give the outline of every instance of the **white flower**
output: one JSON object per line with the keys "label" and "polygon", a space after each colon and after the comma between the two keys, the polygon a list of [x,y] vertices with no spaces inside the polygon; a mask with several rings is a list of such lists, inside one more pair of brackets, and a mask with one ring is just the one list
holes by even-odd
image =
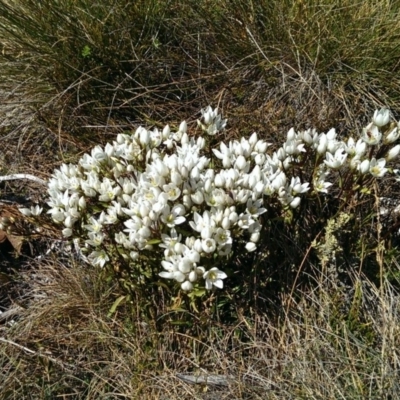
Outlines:
{"label": "white flower", "polygon": [[142,146],[145,147],[149,144],[151,136],[149,131],[142,127],[139,127],[137,131],[139,135],[139,141]]}
{"label": "white flower", "polygon": [[254,147],[254,151],[258,153],[259,154],[265,154],[265,153],[267,149],[271,144],[266,142],[262,140],[258,140]]}
{"label": "white flower", "polygon": [[174,170],[172,172],[171,170],[171,175],[170,180],[171,178],[171,183],[175,184],[177,186],[181,185],[183,181],[181,176],[180,173]]}
{"label": "white flower", "polygon": [[76,219],[75,219],[69,215],[68,214],[64,221],[64,226],[67,228],[72,228],[74,224],[76,221]]}
{"label": "white flower", "polygon": [[90,223],[86,225],[84,225],[84,228],[90,232],[97,233],[99,233],[102,229],[103,228],[101,223],[96,219],[94,217],[90,217],[90,218],[88,222]]}
{"label": "white flower", "polygon": [[308,130],[301,132],[298,134],[298,138],[300,139],[308,145],[311,145],[313,142],[313,137],[316,136],[316,132],[313,130],[308,129]]}
{"label": "white flower", "polygon": [[31,210],[28,208],[19,208],[19,210],[18,208],[19,212],[25,216],[30,217],[32,214]]}
{"label": "white flower", "polygon": [[266,208],[263,207],[263,200],[261,199],[254,201],[252,199],[248,199],[246,205],[246,211],[251,215],[255,217],[257,217],[261,215],[267,211]]}
{"label": "white flower", "polygon": [[163,190],[167,195],[168,200],[173,201],[174,201],[180,197],[181,191],[174,183],[169,183],[171,184],[163,185]]}
{"label": "white flower", "polygon": [[361,157],[365,154],[367,147],[367,145],[363,140],[359,139],[356,144],[354,140],[351,136],[347,141],[346,151],[350,156],[355,157]]}
{"label": "white flower", "polygon": [[328,193],[328,189],[331,185],[332,187],[332,183],[328,182],[325,181],[325,174],[323,174],[319,176],[319,178],[315,181],[313,183],[315,192],[316,191],[322,193]]}
{"label": "white flower", "polygon": [[94,247],[97,247],[101,245],[104,239],[105,235],[102,233],[95,233],[91,232],[88,234],[89,240],[87,240],[84,242]]}
{"label": "white flower", "polygon": [[162,138],[165,140],[169,139],[171,135],[171,131],[169,125],[166,125],[163,129],[162,134]]}
{"label": "white flower", "polygon": [[183,273],[186,274],[190,272],[192,270],[193,264],[190,260],[185,257],[182,257],[178,263],[178,270]]}
{"label": "white flower", "polygon": [[396,127],[386,135],[383,140],[384,144],[389,144],[394,142],[398,139],[400,135],[400,130],[397,128],[399,127]]}
{"label": "white flower", "polygon": [[205,253],[211,253],[215,251],[216,247],[216,243],[214,239],[210,238],[207,238],[202,240],[202,248]]}
{"label": "white flower", "polygon": [[[300,152],[305,152],[304,144],[299,141],[295,140],[291,140],[284,143],[282,147],[285,153],[289,155],[293,155],[300,154]],[[281,157],[283,155],[282,153]]]}
{"label": "white flower", "polygon": [[378,126],[372,123],[371,123],[365,128],[363,128],[361,138],[363,141],[369,145],[375,145],[380,143],[382,135],[378,128]]}
{"label": "white flower", "polygon": [[170,209],[169,205],[165,205],[164,209],[162,211],[160,218],[163,223],[165,223],[168,227],[172,228],[176,225],[182,224],[186,219],[182,214],[182,209],[180,205],[175,205],[172,210]]}
{"label": "white flower", "polygon": [[209,271],[205,272],[203,276],[205,280],[205,285],[207,290],[211,289],[213,285],[221,289],[223,288],[223,280],[228,276],[224,272],[215,267],[214,267],[209,270]]}
{"label": "white flower", "polygon": [[328,139],[326,135],[327,134],[322,133],[318,138],[318,142],[316,144],[316,150],[318,154],[323,154],[326,152],[328,144]]}
{"label": "white flower", "polygon": [[205,131],[210,135],[214,135],[221,130],[225,128],[227,120],[222,120],[221,116],[218,113],[218,107],[214,110],[209,106],[206,108],[201,110],[204,125],[201,121],[197,121],[198,125]]}
{"label": "white flower", "polygon": [[159,273],[159,276],[166,279],[173,279],[177,281],[178,282],[183,282],[186,278],[185,274],[179,271],[173,271],[169,272],[165,271],[163,271]]}
{"label": "white flower", "polygon": [[[51,214],[52,219],[56,222],[63,222],[65,219],[65,215],[63,211],[59,208],[57,207],[53,207],[46,213]],[[28,211],[30,212],[29,208]]]}
{"label": "white flower", "polygon": [[259,240],[261,235],[260,232],[255,232],[251,234],[250,238],[250,242],[257,243]]}
{"label": "white flower", "polygon": [[296,133],[293,127],[292,128],[291,127],[287,133],[287,137],[286,141],[288,142],[294,140],[295,140],[296,136]]}
{"label": "white flower", "polygon": [[100,185],[100,187],[98,191],[100,195],[99,197],[99,201],[106,202],[111,202],[117,196],[121,193],[121,188],[118,186],[113,187],[113,182],[106,178]]}
{"label": "white flower", "polygon": [[105,263],[109,261],[109,257],[105,251],[103,250],[99,250],[101,251],[95,251],[91,253],[88,257],[93,266],[99,265],[101,268],[104,267]]}
{"label": "white flower", "polygon": [[328,152],[326,154],[326,160],[324,160],[324,163],[329,167],[333,169],[339,169],[344,163],[347,157],[347,155],[344,151],[343,149],[337,149],[334,155]]}
{"label": "white flower", "polygon": [[290,185],[292,188],[292,189],[295,194],[299,194],[306,193],[310,188],[309,189],[309,184],[308,182],[302,183],[301,182],[299,177],[292,177]]}
{"label": "white flower", "polygon": [[390,113],[388,109],[384,108],[380,109],[382,110],[375,110],[374,115],[372,119],[373,123],[378,127],[380,127],[384,126],[389,123],[390,117]]}
{"label": "white flower", "polygon": [[386,160],[382,158],[382,159],[377,160],[374,158],[372,158],[370,162],[370,165],[369,170],[372,176],[373,175],[375,177],[383,177],[388,170],[389,169],[385,168]]}
{"label": "white flower", "polygon": [[196,282],[198,278],[198,274],[196,270],[193,270],[189,273],[188,278],[190,282]]}
{"label": "white flower", "polygon": [[212,220],[210,213],[206,210],[203,214],[203,216],[202,216],[196,212],[194,212],[193,217],[194,221],[189,221],[189,223],[193,230],[194,230],[200,233],[205,228],[210,228],[208,227],[214,228],[215,226],[215,221]]}
{"label": "white flower", "polygon": [[201,233],[201,238],[203,239],[207,239],[211,238],[214,232],[215,228],[210,226],[207,226],[203,228],[200,233]]}
{"label": "white flower", "polygon": [[[228,230],[221,228],[217,228],[217,229],[214,234],[214,238],[217,244],[220,246],[227,244],[231,244],[232,243],[231,232]],[[227,218],[229,222],[229,220],[226,216],[225,218]]]}
{"label": "white flower", "polygon": [[177,229],[173,228],[170,231],[170,237],[166,234],[162,234],[161,237],[162,243],[158,244],[161,248],[170,249],[174,249],[175,244],[180,242],[182,238],[180,234],[178,235],[176,230]]}

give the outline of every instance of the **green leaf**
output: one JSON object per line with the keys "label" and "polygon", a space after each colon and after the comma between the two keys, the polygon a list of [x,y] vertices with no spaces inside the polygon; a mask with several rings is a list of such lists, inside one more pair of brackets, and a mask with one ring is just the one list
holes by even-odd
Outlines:
{"label": "green leaf", "polygon": [[109,311],[107,315],[107,317],[111,317],[116,311],[116,310],[120,304],[124,301],[126,301],[127,296],[125,295],[118,297],[114,302]]}
{"label": "green leaf", "polygon": [[360,192],[364,194],[371,194],[371,189],[367,187],[363,187],[365,188],[362,188]]}
{"label": "green leaf", "polygon": [[150,239],[152,240],[148,240],[147,243],[147,244],[151,245],[153,244],[157,244],[163,242],[159,239]]}
{"label": "green leaf", "polygon": [[171,321],[170,323],[173,325],[181,326],[185,326],[192,327],[193,323],[192,323],[188,321]]}
{"label": "green leaf", "polygon": [[81,53],[82,57],[86,58],[91,56],[91,48],[87,45],[85,45],[82,50]]}
{"label": "green leaf", "polygon": [[187,295],[191,298],[197,297],[201,297],[206,293],[206,289],[202,288],[196,288],[194,289]]}

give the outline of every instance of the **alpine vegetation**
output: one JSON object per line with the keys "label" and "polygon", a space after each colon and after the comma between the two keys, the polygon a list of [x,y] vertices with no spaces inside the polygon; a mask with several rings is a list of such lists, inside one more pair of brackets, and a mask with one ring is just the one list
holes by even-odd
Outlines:
{"label": "alpine vegetation", "polygon": [[132,134],[119,134],[114,142],[103,147],[97,146],[79,160],[78,164],[63,165],[55,171],[48,185],[50,213],[53,220],[62,227],[63,237],[77,241],[89,264],[100,267],[110,266],[116,270],[128,270],[133,284],[143,282],[144,278],[159,277],[178,282],[183,290],[222,288],[227,275],[223,269],[235,249],[239,249],[238,255],[256,251],[260,239],[268,228],[269,211],[272,207],[278,218],[293,209],[300,213],[302,200],[323,196],[335,187],[342,192],[356,193],[363,190],[363,185],[392,171],[387,164],[399,155],[400,145],[395,145],[400,133],[399,123],[391,121],[388,109],[376,111],[370,123],[363,129],[358,138],[351,137],[341,140],[334,129],[326,133],[319,133],[311,129],[299,132],[290,129],[281,148],[269,151],[270,144],[258,137],[256,133],[247,138],[226,143],[217,141],[218,135],[226,127],[226,120],[209,106],[201,111],[202,115],[197,125],[204,134],[196,136],[188,133],[187,123],[183,121],[174,133],[167,124],[162,131],[140,127]]}

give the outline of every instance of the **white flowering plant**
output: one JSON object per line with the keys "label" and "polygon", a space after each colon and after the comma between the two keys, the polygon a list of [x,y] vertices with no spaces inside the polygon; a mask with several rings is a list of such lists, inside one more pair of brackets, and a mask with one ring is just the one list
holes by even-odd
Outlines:
{"label": "white flowering plant", "polygon": [[256,134],[226,143],[218,140],[220,132],[225,129],[227,121],[214,109],[209,106],[202,110],[198,126],[203,134],[198,136],[189,134],[187,123],[183,121],[175,132],[168,125],[162,130],[139,127],[135,132],[118,134],[115,141],[103,147],[97,146],[75,164],[63,165],[55,171],[48,185],[50,216],[61,227],[64,238],[77,240],[87,262],[97,267],[110,266],[115,270],[128,272],[132,286],[160,277],[177,283],[183,291],[222,289],[228,274],[222,265],[227,265],[234,252],[238,256],[257,251],[260,238],[265,237],[270,226],[269,219],[294,213],[304,199],[324,196],[335,187],[342,193],[363,190],[364,184],[394,171],[387,164],[398,157],[400,146],[397,142],[400,134],[400,124],[392,121],[388,109],[376,111],[372,120],[356,138],[351,137],[341,140],[334,129],[326,133],[319,133],[311,129],[299,132],[290,129],[281,148],[268,151],[273,147]]}

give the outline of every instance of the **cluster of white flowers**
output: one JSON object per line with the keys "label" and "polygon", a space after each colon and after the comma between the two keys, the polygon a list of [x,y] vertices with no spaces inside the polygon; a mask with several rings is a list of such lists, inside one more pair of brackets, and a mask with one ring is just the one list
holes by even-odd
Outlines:
{"label": "cluster of white flowers", "polygon": [[[265,214],[273,200],[285,208],[297,208],[305,193],[326,193],[333,183],[325,181],[332,171],[347,168],[357,175],[370,173],[373,177],[382,177],[387,171],[386,162],[398,156],[400,145],[385,149],[399,138],[399,126],[380,131],[389,124],[389,110],[376,111],[373,119],[356,142],[352,137],[345,142],[338,139],[335,130],[320,134],[313,130],[298,132],[289,130],[284,146],[267,155],[268,144],[254,133],[247,139],[235,140],[211,149],[208,140],[225,127],[226,123],[215,108],[208,107],[202,111],[202,117],[198,124],[208,136],[196,138],[188,135],[186,122],[182,122],[175,133],[167,125],[162,131],[138,128],[134,134],[119,134],[114,142],[102,148],[98,146],[82,157],[77,165],[63,165],[55,171],[48,185],[50,213],[54,221],[64,226],[62,232],[65,238],[79,238],[81,247],[88,253],[88,260],[94,265],[103,266],[117,256],[130,266],[139,263],[143,254],[152,254],[159,263],[161,277],[179,282],[183,290],[191,290],[203,281],[206,289],[222,288],[226,273],[215,267],[216,260],[230,255],[234,241],[240,241],[248,252],[255,251],[263,228],[261,215]],[[301,166],[307,158],[314,158],[315,171],[307,171],[311,182],[302,182]],[[376,160],[371,149],[382,143],[377,154],[385,153]]]}

